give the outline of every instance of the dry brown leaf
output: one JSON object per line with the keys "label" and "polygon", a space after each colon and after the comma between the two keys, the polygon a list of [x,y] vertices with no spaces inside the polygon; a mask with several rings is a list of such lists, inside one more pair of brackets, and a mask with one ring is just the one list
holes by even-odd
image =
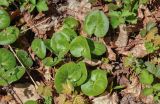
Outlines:
{"label": "dry brown leaf", "polygon": [[147,41],[151,41],[154,40],[155,36],[155,34],[159,33],[158,32],[158,28],[156,27],[155,27],[149,31],[145,37],[146,42]]}
{"label": "dry brown leaf", "polygon": [[[15,92],[19,97],[22,101],[23,103],[27,101],[28,100],[36,100],[40,98],[40,97],[37,93],[35,88],[34,85],[33,85],[29,83],[17,83],[19,84],[15,84],[13,88],[13,89]],[[14,96],[17,100],[18,102],[19,100],[17,97],[17,96],[14,95]],[[15,104],[11,102],[10,102],[9,104]]]}
{"label": "dry brown leaf", "polygon": [[112,51],[111,47],[106,45],[108,53],[108,59],[112,61],[115,61],[116,59],[116,54]]}
{"label": "dry brown leaf", "polygon": [[119,35],[115,43],[116,46],[119,47],[125,47],[127,45],[128,39],[128,34],[126,29],[126,25],[120,25],[119,27],[119,31],[120,31]]}
{"label": "dry brown leaf", "polygon": [[118,104],[119,100],[117,94],[118,93],[113,93],[111,96],[110,94],[103,96],[97,97],[92,100],[93,104]]}
{"label": "dry brown leaf", "polygon": [[154,42],[153,40],[155,46],[159,46],[160,44],[160,36],[159,35],[155,36]]}
{"label": "dry brown leaf", "polygon": [[139,82],[137,77],[136,76],[132,76],[130,80],[131,80],[132,83],[130,85],[128,82],[127,88],[122,91],[123,92],[126,94],[129,94],[134,97],[139,97],[141,92],[141,84]]}
{"label": "dry brown leaf", "polygon": [[96,66],[102,64],[102,61],[98,60],[89,60],[85,59],[84,62],[92,66]]}

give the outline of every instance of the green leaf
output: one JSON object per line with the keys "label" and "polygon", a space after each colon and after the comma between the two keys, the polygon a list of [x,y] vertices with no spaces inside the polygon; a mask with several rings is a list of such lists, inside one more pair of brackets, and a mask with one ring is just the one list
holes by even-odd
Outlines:
{"label": "green leaf", "polygon": [[155,47],[153,43],[151,42],[145,42],[145,47],[148,53],[152,53],[158,49],[158,47]]}
{"label": "green leaf", "polygon": [[3,6],[7,6],[8,8],[9,4],[8,0],[0,0],[0,5]]}
{"label": "green leaf", "polygon": [[16,65],[16,60],[13,54],[8,50],[4,48],[0,48],[0,71],[2,67],[3,70],[3,68],[7,69],[11,69],[15,67]]}
{"label": "green leaf", "polygon": [[69,82],[74,86],[79,86],[84,83],[84,82],[87,78],[87,70],[85,64],[82,62],[80,62],[76,64],[72,62],[65,64],[60,67],[57,72],[55,76],[55,87],[58,93],[62,93],[63,89],[63,85],[67,84]]}
{"label": "green leaf", "polygon": [[142,93],[143,95],[148,96],[152,94],[153,94],[153,88],[144,88],[142,91]]}
{"label": "green leaf", "polygon": [[91,59],[91,55],[89,46],[87,42],[87,39],[81,36],[76,37],[71,43],[70,46],[70,50],[71,54],[75,57],[81,57],[82,56],[88,59]]}
{"label": "green leaf", "polygon": [[7,28],[0,32],[0,45],[8,45],[13,43],[18,39],[19,35],[19,33],[20,33],[18,28],[16,27],[7,27]]}
{"label": "green leaf", "polygon": [[45,98],[44,96],[44,101],[45,99],[44,104],[53,104],[52,101],[52,96],[46,96]]}
{"label": "green leaf", "polygon": [[32,4],[36,5],[36,0],[29,0]]}
{"label": "green leaf", "polygon": [[102,70],[98,69],[97,70],[93,70],[91,73],[91,77],[90,78],[87,82],[82,85],[81,84],[81,89],[84,94],[90,96],[96,96],[104,92],[107,86],[108,82],[106,72]]}
{"label": "green leaf", "polygon": [[24,103],[25,104],[39,104],[35,101],[33,100],[29,100]]}
{"label": "green leaf", "polygon": [[56,33],[52,36],[51,40],[50,45],[52,49],[57,56],[60,54],[61,54],[65,55],[69,50],[69,43],[67,39],[69,38],[64,37],[67,35],[63,36],[65,35],[61,35],[63,34],[59,32],[60,33]]}
{"label": "green leaf", "polygon": [[155,64],[154,64],[150,62],[145,62],[145,64],[147,68],[146,67],[147,71],[148,71],[153,74],[156,74],[157,69],[156,68]]}
{"label": "green leaf", "polygon": [[46,57],[46,58],[42,60],[42,63],[46,66],[53,66],[54,65],[54,61],[52,57]]}
{"label": "green leaf", "polygon": [[1,68],[0,71],[0,86],[5,86],[20,79],[24,74],[25,72],[25,68],[20,66],[16,66],[18,67],[8,69],[6,68]]}
{"label": "green leaf", "polygon": [[158,84],[155,84],[152,86],[155,92],[156,91],[160,91],[160,83],[156,83]]}
{"label": "green leaf", "polygon": [[33,51],[39,58],[43,59],[46,55],[46,47],[43,41],[41,40],[43,39],[34,39],[32,42],[31,47]]}
{"label": "green leaf", "polygon": [[23,66],[30,67],[33,65],[33,61],[32,60],[29,56],[27,52],[23,50],[16,50],[16,53],[21,62],[25,65]]}
{"label": "green leaf", "polygon": [[109,27],[109,21],[107,17],[104,13],[104,12],[97,10],[91,12],[86,16],[84,24],[84,29],[86,33],[90,35],[94,34],[98,37],[104,37],[108,31]]}
{"label": "green leaf", "polygon": [[147,23],[146,28],[147,33],[148,32],[155,27],[156,27],[156,23],[151,21]]}
{"label": "green leaf", "polygon": [[63,27],[68,27],[69,28],[76,29],[76,26],[77,28],[79,24],[77,20],[73,17],[70,16],[65,18],[63,23]]}
{"label": "green leaf", "polygon": [[103,55],[106,51],[106,46],[102,43],[94,41],[94,51],[93,49],[92,54],[99,55]]}
{"label": "green leaf", "polygon": [[0,10],[0,29],[4,29],[10,25],[10,16],[9,15],[5,10],[1,9]]}
{"label": "green leaf", "polygon": [[52,52],[54,51],[52,50],[50,42],[51,42],[51,39],[46,39],[45,38],[44,43],[47,49],[51,51]]}
{"label": "green leaf", "polygon": [[153,80],[154,80],[153,75],[148,72],[147,70],[143,70],[140,74],[140,82],[144,84],[150,84],[148,85],[152,84]]}
{"label": "green leaf", "polygon": [[38,11],[38,12],[47,11],[48,10],[48,6],[46,0],[38,0],[37,5],[36,3],[36,7]]}

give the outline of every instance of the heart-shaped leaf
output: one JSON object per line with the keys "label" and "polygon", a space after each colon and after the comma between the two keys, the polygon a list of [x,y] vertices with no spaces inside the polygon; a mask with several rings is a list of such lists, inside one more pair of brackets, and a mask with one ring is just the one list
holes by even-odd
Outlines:
{"label": "heart-shaped leaf", "polygon": [[75,57],[81,57],[82,56],[86,58],[91,59],[91,55],[89,46],[86,38],[82,37],[83,36],[79,36],[77,37],[71,42],[70,46],[70,50],[71,54]]}
{"label": "heart-shaped leaf", "polygon": [[3,29],[9,26],[10,24],[10,17],[8,13],[4,10],[0,9],[0,29]]}
{"label": "heart-shaped leaf", "polygon": [[60,33],[55,33],[51,39],[51,41],[50,45],[52,49],[57,56],[60,54],[61,54],[65,55],[69,50],[69,43],[66,37]]}
{"label": "heart-shaped leaf", "polygon": [[104,92],[107,86],[108,82],[106,72],[102,70],[98,69],[97,70],[93,70],[91,73],[91,77],[90,78],[87,82],[82,85],[81,84],[81,89],[84,94],[90,96],[96,96]]}
{"label": "heart-shaped leaf", "polygon": [[39,58],[43,59],[46,55],[46,47],[43,41],[41,40],[43,39],[34,39],[32,42],[31,47],[33,51]]}
{"label": "heart-shaped leaf", "polygon": [[106,51],[106,46],[102,43],[95,41],[93,41],[89,39],[87,39],[90,49],[91,53],[98,56],[103,55]]}
{"label": "heart-shaped leaf", "polygon": [[94,34],[98,37],[104,37],[108,31],[109,27],[109,21],[107,17],[104,13],[104,12],[97,10],[91,12],[86,16],[84,24],[84,30],[90,35]]}
{"label": "heart-shaped leaf", "polygon": [[4,48],[0,48],[0,71],[1,69],[2,68],[7,69],[11,69],[15,67],[16,65],[16,60],[13,54],[8,50]]}
{"label": "heart-shaped leaf", "polygon": [[13,26],[14,27],[8,27],[2,31],[0,33],[0,45],[7,45],[11,44],[15,42],[19,36],[19,32],[20,33],[18,28]]}
{"label": "heart-shaped leaf", "polygon": [[0,71],[0,86],[5,86],[20,79],[24,74],[25,72],[25,68],[20,66],[16,66],[18,67],[7,69],[8,68],[4,69],[6,68],[1,68]]}
{"label": "heart-shaped leaf", "polygon": [[33,65],[33,61],[32,60],[29,56],[27,52],[23,50],[16,50],[16,53],[18,57],[21,61],[26,67],[31,67]]}
{"label": "heart-shaped leaf", "polygon": [[72,62],[65,64],[59,68],[55,76],[55,87],[58,93],[61,93],[63,90],[63,85],[67,84],[69,82],[74,86],[78,86],[82,84],[83,84],[87,77],[87,72],[85,64],[82,62],[78,62],[80,63],[76,64]]}

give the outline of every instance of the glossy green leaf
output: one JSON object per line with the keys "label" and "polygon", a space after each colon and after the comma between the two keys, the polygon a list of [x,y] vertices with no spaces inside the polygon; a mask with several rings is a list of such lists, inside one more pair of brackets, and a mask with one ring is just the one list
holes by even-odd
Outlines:
{"label": "glossy green leaf", "polygon": [[7,28],[0,32],[0,45],[7,45],[11,44],[15,42],[19,36],[20,33],[18,28],[16,27],[7,27]]}
{"label": "glossy green leaf", "polygon": [[43,39],[34,39],[32,42],[31,47],[33,51],[39,58],[43,59],[46,55],[46,47],[43,41],[41,40]]}
{"label": "glossy green leaf", "polygon": [[93,51],[92,50],[92,54],[99,55],[103,55],[106,51],[106,47],[103,43],[97,42],[95,40],[94,44],[94,48],[95,47]]}
{"label": "glossy green leaf", "polygon": [[0,9],[0,29],[4,29],[10,25],[10,17],[8,13],[4,10]]}
{"label": "glossy green leaf", "polygon": [[73,17],[70,16],[65,18],[63,23],[63,27],[66,27],[76,29],[74,28],[78,27],[79,24],[77,20]]}
{"label": "glossy green leaf", "polygon": [[83,36],[79,36],[77,37],[71,42],[70,46],[70,50],[71,54],[75,57],[81,57],[82,56],[88,59],[91,59],[91,55],[89,46],[86,38],[82,37]]}
{"label": "glossy green leaf", "polygon": [[20,79],[24,74],[25,72],[25,68],[20,66],[16,66],[18,67],[8,69],[6,68],[1,68],[0,71],[0,86],[5,86]]}
{"label": "glossy green leaf", "polygon": [[48,10],[48,6],[46,0],[38,0],[37,5],[36,3],[36,7],[39,12],[46,11]]}
{"label": "glossy green leaf", "polygon": [[31,67],[33,65],[33,61],[32,60],[29,56],[27,52],[23,50],[16,50],[16,53],[18,57],[24,65],[24,66],[29,67]]}
{"label": "glossy green leaf", "polygon": [[96,96],[104,92],[108,84],[107,76],[105,71],[98,69],[97,70],[93,70],[91,73],[91,77],[90,78],[87,82],[82,85],[81,84],[81,89],[84,94],[90,96]]}
{"label": "glossy green leaf", "polygon": [[54,61],[52,57],[46,57],[46,58],[42,60],[42,63],[46,66],[53,66],[54,65]]}
{"label": "glossy green leaf", "polygon": [[86,32],[90,35],[94,34],[98,37],[104,37],[108,31],[109,27],[109,21],[107,17],[104,13],[104,12],[97,10],[91,12],[86,16],[84,24],[84,28],[85,32]]}
{"label": "glossy green leaf", "polygon": [[57,56],[60,54],[61,54],[65,55],[69,50],[69,43],[66,37],[60,33],[56,33],[52,36],[51,40],[50,45],[52,49]]}
{"label": "glossy green leaf", "polygon": [[13,54],[8,50],[4,48],[0,48],[0,71],[2,67],[3,70],[3,68],[7,69],[11,69],[15,67],[16,65],[16,60]]}
{"label": "glossy green leaf", "polygon": [[63,89],[63,85],[67,84],[67,82],[69,82],[74,86],[78,86],[84,83],[84,82],[87,78],[87,70],[85,64],[82,62],[80,62],[76,64],[72,62],[65,64],[60,67],[57,72],[55,76],[55,87],[58,93],[61,93]]}
{"label": "glossy green leaf", "polygon": [[153,80],[154,80],[153,75],[148,72],[147,70],[143,70],[140,74],[140,82],[144,84],[150,84],[148,85],[152,84]]}
{"label": "glossy green leaf", "polygon": [[153,88],[144,88],[142,91],[143,95],[147,96],[153,94]]}

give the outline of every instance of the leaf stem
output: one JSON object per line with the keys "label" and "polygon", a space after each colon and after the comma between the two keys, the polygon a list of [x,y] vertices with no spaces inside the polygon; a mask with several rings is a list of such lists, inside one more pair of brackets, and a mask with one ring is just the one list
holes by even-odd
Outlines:
{"label": "leaf stem", "polygon": [[10,45],[8,45],[11,51],[14,55],[18,61],[21,65],[23,67],[24,67],[28,75],[35,86],[36,90],[38,88],[37,84],[32,77],[29,72],[20,60],[13,49]]}

